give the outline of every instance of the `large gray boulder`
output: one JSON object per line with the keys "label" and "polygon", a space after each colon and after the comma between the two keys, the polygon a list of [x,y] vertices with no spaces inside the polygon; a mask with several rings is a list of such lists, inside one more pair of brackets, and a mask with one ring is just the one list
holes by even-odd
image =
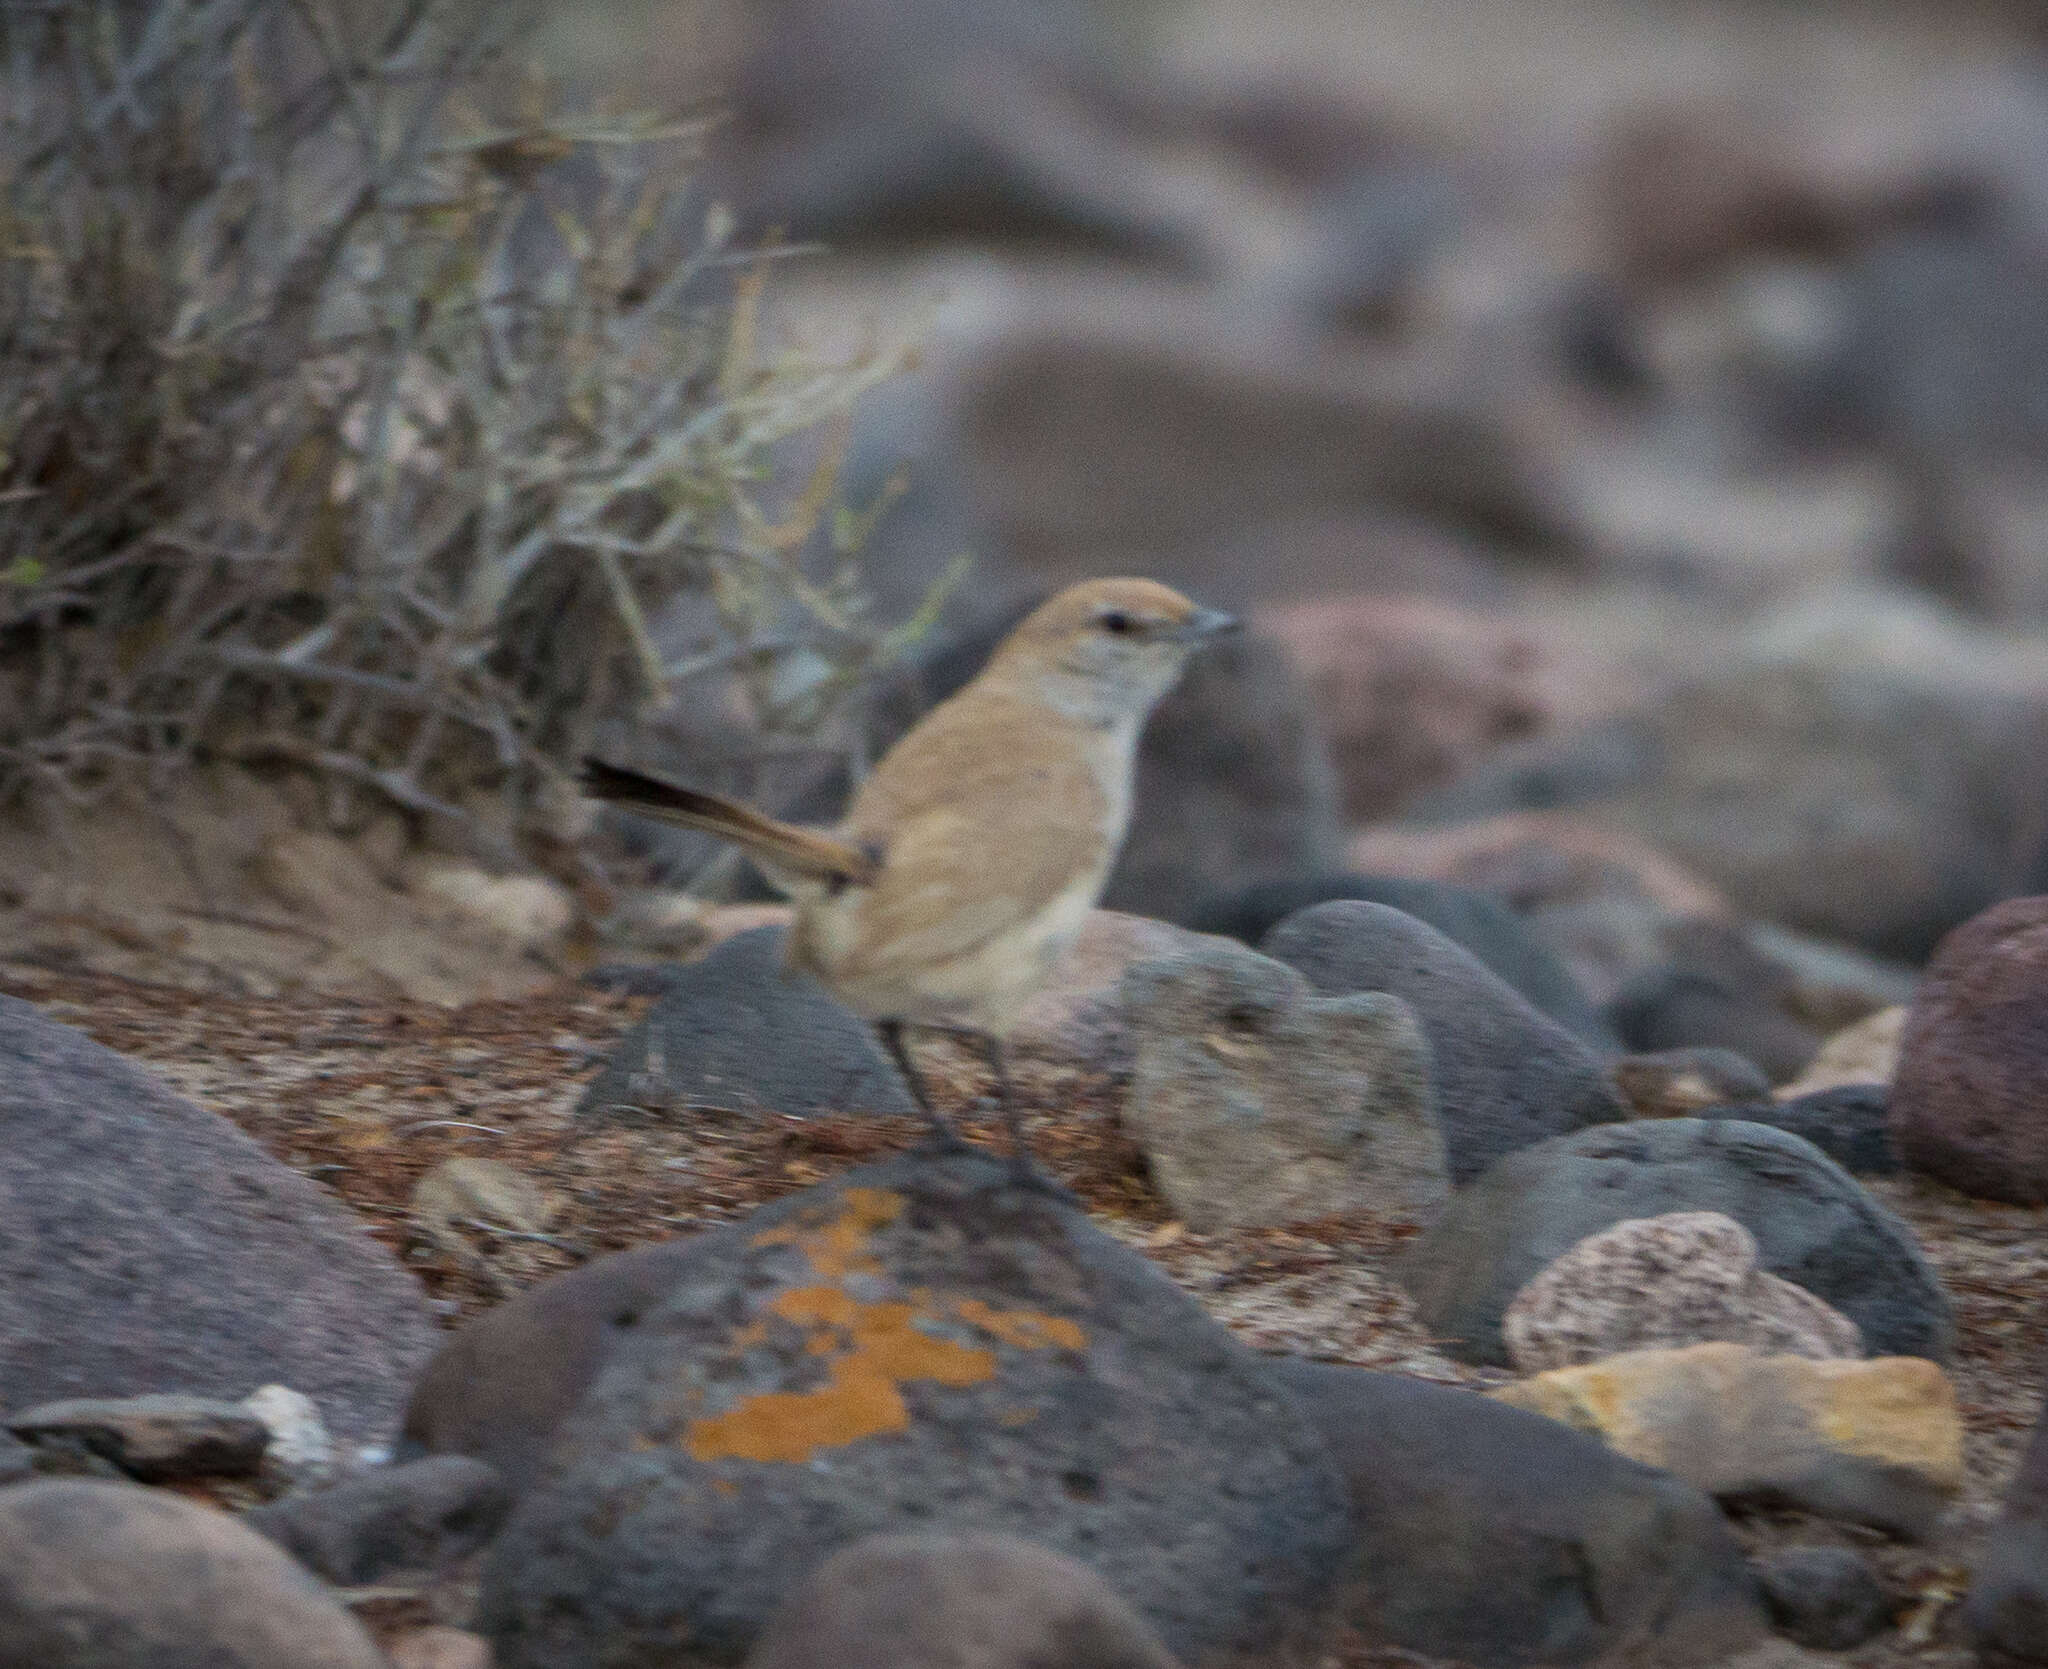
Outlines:
{"label": "large gray boulder", "polygon": [[1355,1522],[1347,1619],[1370,1641],[1486,1669],[1607,1663],[1717,1666],[1768,1630],[1740,1548],[1712,1499],[1687,1483],[1618,1455],[1594,1436],[1465,1390],[1362,1369],[1275,1357],[1271,1370],[1322,1431],[1348,1480]]}
{"label": "large gray boulder", "polygon": [[1509,1366],[1501,1322],[1508,1305],[1529,1281],[1580,1241],[1621,1221],[1684,1211],[1715,1211],[1737,1221],[1756,1239],[1762,1269],[1804,1289],[1857,1323],[1871,1355],[1919,1355],[1944,1363],[1954,1354],[1955,1330],[1950,1303],[1906,1224],[1811,1144],[1785,1132],[1737,1120],[1673,1119],[1637,1122],[1560,1137],[1513,1155],[1459,1195],[1407,1255],[1399,1272],[1424,1322],[1470,1361]]}
{"label": "large gray boulder", "polygon": [[21,1001],[0,999],[0,1286],[0,1383],[12,1408],[62,1399],[179,1391],[234,1400],[277,1382],[312,1396],[337,1438],[357,1442],[386,1439],[407,1387],[433,1348],[436,1335],[422,1291],[369,1236],[365,1225],[312,1182],[272,1158],[233,1125],[173,1094],[141,1069]]}
{"label": "large gray boulder", "polygon": [[1433,1085],[1453,1183],[1462,1187],[1503,1156],[1558,1134],[1626,1117],[1626,1109],[1602,1069],[1602,1062],[1579,1038],[1535,1008],[1467,951],[1424,923],[1392,907],[1361,901],[1336,901],[1299,912],[1268,933],[1261,950],[1299,970],[1324,993],[1385,992],[1400,998],[1417,1014],[1431,1048]]}
{"label": "large gray boulder", "polygon": [[972,1156],[907,1158],[864,1168],[670,1248],[674,1278],[656,1300],[611,1318],[605,1363],[556,1430],[543,1482],[524,1497],[489,1556],[478,1615],[504,1669],[615,1669],[738,1662],[798,1574],[865,1535],[974,1528],[1014,1534],[1091,1565],[1186,1662],[1299,1661],[1317,1646],[1349,1535],[1344,1491],[1320,1439],[1246,1351],[1143,1259],[1092,1227],[1078,1208],[1046,1185],[1021,1186],[1003,1162]]}

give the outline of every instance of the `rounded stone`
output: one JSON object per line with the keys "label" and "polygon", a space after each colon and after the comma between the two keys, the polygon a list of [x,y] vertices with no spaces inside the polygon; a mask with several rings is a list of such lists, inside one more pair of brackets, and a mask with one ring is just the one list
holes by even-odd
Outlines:
{"label": "rounded stone", "polygon": [[522,1500],[487,1564],[479,1617],[504,1669],[632,1669],[737,1662],[797,1576],[865,1535],[985,1530],[1015,1535],[1091,1566],[1189,1664],[1298,1661],[1315,1649],[1331,1608],[1350,1529],[1343,1485],[1321,1440],[1250,1354],[1144,1260],[1094,1228],[1070,1199],[983,1156],[913,1157],[864,1168],[676,1246],[666,1293],[608,1336],[608,1360],[555,1436],[547,1477]]}
{"label": "rounded stone", "polygon": [[747,1669],[1043,1669],[1179,1669],[1153,1631],[1088,1567],[1010,1536],[871,1537],[837,1554],[799,1585],[766,1629]]}
{"label": "rounded stone", "polygon": [[322,1585],[277,1547],[224,1514],[170,1494],[134,1485],[52,1478],[0,1490],[0,1663],[50,1669],[319,1669],[382,1669],[384,1660],[360,1625]]}
{"label": "rounded stone", "polygon": [[1798,1546],[1779,1550],[1759,1558],[1755,1567],[1760,1589],[1778,1632],[1800,1645],[1820,1650],[1845,1651],[1861,1645],[1888,1627],[1894,1605],[1868,1559],[1854,1548],[1835,1546]]}
{"label": "rounded stone", "polygon": [[1453,1198],[1445,1213],[1416,1243],[1399,1271],[1424,1323],[1470,1360],[1506,1366],[1509,1360],[1501,1325],[1508,1305],[1529,1281],[1577,1243],[1622,1221],[1682,1211],[1715,1211],[1738,1222],[1756,1239],[1760,1268],[1809,1292],[1858,1325],[1870,1355],[1917,1355],[1945,1363],[1954,1351],[1955,1327],[1950,1302],[1907,1225],[1812,1144],[1778,1129],[1735,1119],[1668,1119],[1583,1130],[1515,1153]]}
{"label": "rounded stone", "polygon": [[1291,916],[1267,935],[1261,951],[1300,970],[1325,995],[1381,991],[1403,999],[1419,1018],[1431,1049],[1432,1075],[1452,1182],[1461,1188],[1506,1154],[1574,1129],[1624,1119],[1628,1112],[1604,1074],[1602,1060],[1575,1035],[1538,1010],[1466,950],[1414,917],[1379,903],[1344,900],[1315,906]]}
{"label": "rounded stone", "polygon": [[2048,895],[2009,899],[1960,926],[1940,943],[1908,1013],[1890,1103],[1891,1130],[1905,1164],[1977,1197],[2030,1206],[2048,1203],[2048,1100],[2041,1088],[2048,1071]]}

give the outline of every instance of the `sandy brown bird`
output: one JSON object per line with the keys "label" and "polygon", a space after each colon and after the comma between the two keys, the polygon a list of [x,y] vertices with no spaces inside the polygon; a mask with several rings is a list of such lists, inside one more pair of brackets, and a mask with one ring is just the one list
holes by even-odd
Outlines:
{"label": "sandy brown bird", "polygon": [[1008,1075],[1002,1040],[1074,939],[1100,896],[1129,824],[1137,740],[1146,719],[1200,645],[1236,622],[1153,581],[1117,577],[1075,584],[1037,608],[999,645],[981,674],[912,727],[860,785],[843,820],[831,830],[793,826],[726,797],[683,788],[594,760],[585,761],[585,791],[634,812],[717,835],[742,847],[796,906],[786,957],[874,1025],[940,1143],[958,1147],[961,1139],[936,1111],[905,1047],[904,1027],[915,1025],[973,1036],[994,1073],[1017,1166],[1028,1173],[1029,1155]]}

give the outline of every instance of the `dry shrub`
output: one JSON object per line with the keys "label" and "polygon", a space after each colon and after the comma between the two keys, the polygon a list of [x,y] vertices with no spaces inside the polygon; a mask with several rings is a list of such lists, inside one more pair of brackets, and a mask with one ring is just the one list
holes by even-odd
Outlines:
{"label": "dry shrub", "polygon": [[[699,128],[566,112],[509,57],[529,8],[494,0],[0,0],[0,622],[0,798],[36,785],[83,797],[132,768],[170,770],[200,754],[295,761],[322,773],[341,813],[360,794],[455,818],[500,854],[561,822],[568,766],[598,725],[714,686],[771,739],[810,732],[923,624],[881,625],[865,604],[860,552],[873,518],[836,505],[836,464],[850,402],[897,366],[879,351],[836,366],[763,350],[757,322],[768,257],[731,248],[729,222],[687,188]],[[821,465],[772,505],[771,450],[822,424]],[[693,598],[717,625],[679,665],[650,623]]]}

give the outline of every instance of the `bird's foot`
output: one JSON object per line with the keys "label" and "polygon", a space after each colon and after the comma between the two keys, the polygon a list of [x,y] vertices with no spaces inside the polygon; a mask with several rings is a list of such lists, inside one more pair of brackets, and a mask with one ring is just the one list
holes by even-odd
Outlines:
{"label": "bird's foot", "polygon": [[934,1120],[927,1135],[911,1152],[921,1157],[957,1157],[977,1152],[976,1148],[948,1124]]}
{"label": "bird's foot", "polygon": [[1048,1172],[1038,1166],[1027,1151],[1012,1153],[1007,1165],[1008,1186],[1020,1191],[1042,1195],[1066,1204],[1076,1203],[1076,1196]]}

